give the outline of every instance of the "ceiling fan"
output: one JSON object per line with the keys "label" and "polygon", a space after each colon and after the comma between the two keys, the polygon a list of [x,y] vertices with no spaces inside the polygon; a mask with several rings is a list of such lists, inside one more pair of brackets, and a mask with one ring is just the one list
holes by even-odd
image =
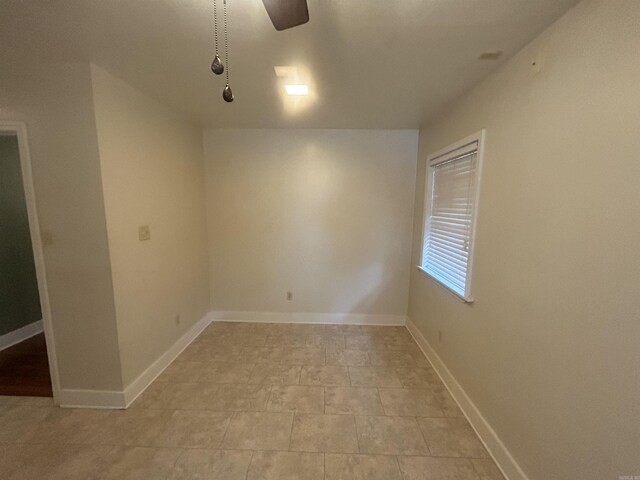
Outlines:
{"label": "ceiling fan", "polygon": [[[307,0],[262,0],[266,10],[276,30],[281,31],[301,25],[309,21],[309,16]],[[228,103],[233,102],[234,98],[233,93],[229,84],[229,72],[228,63],[229,59],[228,36],[228,25],[227,0],[223,0],[224,44],[225,60],[223,64],[218,51],[219,44],[218,40],[217,11],[216,0],[213,0],[213,16],[215,43],[216,52],[211,67],[211,71],[217,75],[226,74],[226,84],[223,90],[223,99]]]}
{"label": "ceiling fan", "polygon": [[262,0],[266,10],[276,30],[280,31],[304,24],[309,21],[309,14],[306,0]]}

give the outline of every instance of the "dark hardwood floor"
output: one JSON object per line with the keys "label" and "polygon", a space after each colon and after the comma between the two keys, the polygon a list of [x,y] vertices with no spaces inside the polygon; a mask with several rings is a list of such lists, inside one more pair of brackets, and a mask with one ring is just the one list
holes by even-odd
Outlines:
{"label": "dark hardwood floor", "polygon": [[52,390],[46,346],[44,334],[40,334],[0,352],[0,395],[31,396],[52,397]]}

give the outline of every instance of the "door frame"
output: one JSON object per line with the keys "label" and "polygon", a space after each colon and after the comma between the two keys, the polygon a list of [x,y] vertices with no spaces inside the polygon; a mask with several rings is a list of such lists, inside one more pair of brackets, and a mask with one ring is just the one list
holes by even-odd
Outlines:
{"label": "door frame", "polygon": [[55,345],[54,334],[47,282],[44,252],[38,218],[35,187],[33,182],[32,167],[26,124],[20,121],[0,121],[0,135],[13,135],[17,136],[24,191],[27,208],[29,225],[38,287],[42,313],[43,327],[45,336],[50,374],[51,378],[54,404],[59,405],[60,383]]}

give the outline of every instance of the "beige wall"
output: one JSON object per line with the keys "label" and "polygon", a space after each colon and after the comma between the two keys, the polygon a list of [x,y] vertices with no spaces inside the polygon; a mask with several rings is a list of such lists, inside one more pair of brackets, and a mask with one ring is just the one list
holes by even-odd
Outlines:
{"label": "beige wall", "polygon": [[[130,384],[209,310],[209,289],[205,215],[204,170],[202,151],[202,130],[100,68],[92,65],[91,72],[106,214],[124,384]],[[142,242],[138,240],[138,225],[150,225],[151,240]],[[179,314],[181,323],[175,322]]]}
{"label": "beige wall", "polygon": [[[216,310],[280,312],[348,313],[406,315],[418,131],[344,130],[211,130],[205,133],[205,154],[207,170],[207,202],[212,306]],[[286,301],[286,291],[293,291],[293,301]]]}
{"label": "beige wall", "polygon": [[32,163],[40,228],[50,240],[44,252],[61,387],[65,389],[121,390],[122,384],[109,256],[95,123],[92,106],[90,70],[88,64],[40,64],[27,66],[13,64],[8,68],[0,68],[0,119],[26,122]]}
{"label": "beige wall", "polygon": [[[640,256],[637,249],[640,236],[640,56],[640,3],[636,0],[588,0],[580,4],[431,125],[421,131],[412,264],[418,264],[426,155],[482,128],[488,129],[477,229],[473,305],[464,305],[416,269],[412,270],[409,314],[532,480],[609,479],[640,474],[640,320]],[[529,66],[541,51],[546,57],[543,70],[536,75]]]}

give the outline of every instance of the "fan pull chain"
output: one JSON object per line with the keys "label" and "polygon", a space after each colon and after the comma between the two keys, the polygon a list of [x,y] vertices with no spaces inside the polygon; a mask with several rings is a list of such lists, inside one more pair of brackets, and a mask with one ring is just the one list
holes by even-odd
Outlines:
{"label": "fan pull chain", "polygon": [[227,102],[233,102],[234,98],[231,88],[229,84],[229,57],[228,34],[228,25],[227,4],[227,0],[223,0],[223,8],[224,30],[225,51],[226,77],[226,84],[223,90],[223,99]]}
{"label": "fan pull chain", "polygon": [[211,65],[211,69],[214,74],[219,75],[223,73],[225,68],[219,56],[218,49],[219,42],[218,41],[217,15],[217,9],[216,0],[213,0],[213,21],[214,25],[215,55],[213,61]]}

